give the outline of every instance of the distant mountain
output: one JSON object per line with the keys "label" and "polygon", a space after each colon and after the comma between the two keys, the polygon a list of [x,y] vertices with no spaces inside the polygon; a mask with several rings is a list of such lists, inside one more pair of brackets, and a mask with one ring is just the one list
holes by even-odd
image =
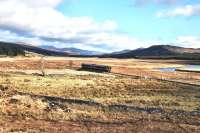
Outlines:
{"label": "distant mountain", "polygon": [[113,54],[122,54],[132,51],[128,49],[125,49],[125,50],[114,52],[110,53]]}
{"label": "distant mountain", "polygon": [[45,45],[41,45],[43,46],[39,46],[42,48],[55,51],[66,52],[71,54],[72,55],[81,55],[85,56],[96,55],[102,55],[103,53],[95,51],[83,50],[84,49],[72,48],[57,48],[53,46]]}
{"label": "distant mountain", "polygon": [[122,58],[169,58],[186,59],[200,59],[200,49],[186,48],[180,47],[169,45],[155,45],[148,48],[145,48],[133,50],[124,53],[114,54],[106,54],[100,57],[105,57]]}
{"label": "distant mountain", "polygon": [[18,43],[0,42],[0,55],[6,55],[10,56],[25,55],[26,51],[30,52],[44,55],[49,56],[67,56],[88,57],[95,57],[93,56],[104,58],[134,58],[155,59],[185,59],[200,60],[200,49],[188,48],[179,47],[170,45],[155,45],[148,48],[141,48],[134,50],[126,50],[110,53],[112,54],[107,54],[101,55],[102,53],[94,51],[91,51],[73,48],[58,48],[51,46],[42,46],[38,47],[22,43]]}
{"label": "distant mountain", "polygon": [[0,55],[16,56],[19,55],[25,55],[25,51],[31,52],[44,55],[49,56],[69,56],[69,53],[65,52],[56,51],[50,50],[45,49],[30,45],[24,44],[4,42],[0,42]]}

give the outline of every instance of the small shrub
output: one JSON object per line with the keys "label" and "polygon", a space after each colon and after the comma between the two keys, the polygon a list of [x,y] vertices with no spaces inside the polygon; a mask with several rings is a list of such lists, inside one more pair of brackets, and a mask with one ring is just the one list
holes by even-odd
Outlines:
{"label": "small shrub", "polygon": [[45,61],[44,60],[44,56],[42,56],[40,60],[40,67],[39,68],[42,76],[45,76],[46,75],[44,65]]}

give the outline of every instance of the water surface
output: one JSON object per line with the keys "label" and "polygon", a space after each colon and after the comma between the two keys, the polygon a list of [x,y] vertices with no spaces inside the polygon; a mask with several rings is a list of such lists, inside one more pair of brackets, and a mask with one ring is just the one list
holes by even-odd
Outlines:
{"label": "water surface", "polygon": [[200,65],[187,65],[183,67],[173,67],[161,68],[157,68],[155,69],[163,72],[174,72],[177,70],[175,69],[189,70],[196,70],[200,71]]}

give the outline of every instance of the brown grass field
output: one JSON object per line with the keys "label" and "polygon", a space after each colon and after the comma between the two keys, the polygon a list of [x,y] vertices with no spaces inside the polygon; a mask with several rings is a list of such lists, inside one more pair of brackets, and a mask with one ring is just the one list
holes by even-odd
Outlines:
{"label": "brown grass field", "polygon": [[[33,133],[44,132],[50,132],[54,133],[59,132],[72,132],[76,133],[83,132],[127,133],[138,132],[144,133],[148,132],[153,133],[164,133],[173,132],[188,133],[192,132],[196,133],[200,133],[200,73],[190,72],[161,72],[154,69],[165,67],[179,67],[188,64],[200,64],[200,62],[172,60],[147,60],[125,59],[113,59],[81,58],[45,57],[44,66],[45,76],[40,76],[40,57],[31,58],[17,57],[15,58],[0,58],[0,132],[23,132]],[[82,63],[91,63],[108,65],[112,66],[112,73],[99,73],[82,71],[78,70]]]}

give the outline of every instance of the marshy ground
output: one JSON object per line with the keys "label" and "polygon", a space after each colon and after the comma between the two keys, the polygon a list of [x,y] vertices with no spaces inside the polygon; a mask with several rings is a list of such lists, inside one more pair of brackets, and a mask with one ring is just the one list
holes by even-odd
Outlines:
{"label": "marshy ground", "polygon": [[[37,68],[37,60],[29,61],[20,59],[20,61],[3,61],[0,66],[2,70],[0,74],[0,132],[160,132],[200,132],[200,88],[197,83],[193,85],[181,83],[163,81],[154,79],[135,76],[130,76],[115,74],[97,73],[66,69],[68,61],[59,61],[49,60],[46,71],[46,76],[39,76]],[[158,72],[148,71],[148,74],[154,76],[158,75]],[[198,74],[190,73],[193,78],[200,78]],[[7,70],[3,70],[4,64],[8,66]],[[13,68],[9,67],[9,63],[13,63]],[[171,73],[166,76],[175,76],[175,74]],[[151,68],[144,68],[143,71],[147,71]],[[177,76],[184,75],[181,71]],[[164,66],[168,64],[163,63],[159,63]],[[138,71],[132,74],[137,74]],[[150,67],[152,65],[145,65]],[[113,68],[116,70],[120,68]]]}

